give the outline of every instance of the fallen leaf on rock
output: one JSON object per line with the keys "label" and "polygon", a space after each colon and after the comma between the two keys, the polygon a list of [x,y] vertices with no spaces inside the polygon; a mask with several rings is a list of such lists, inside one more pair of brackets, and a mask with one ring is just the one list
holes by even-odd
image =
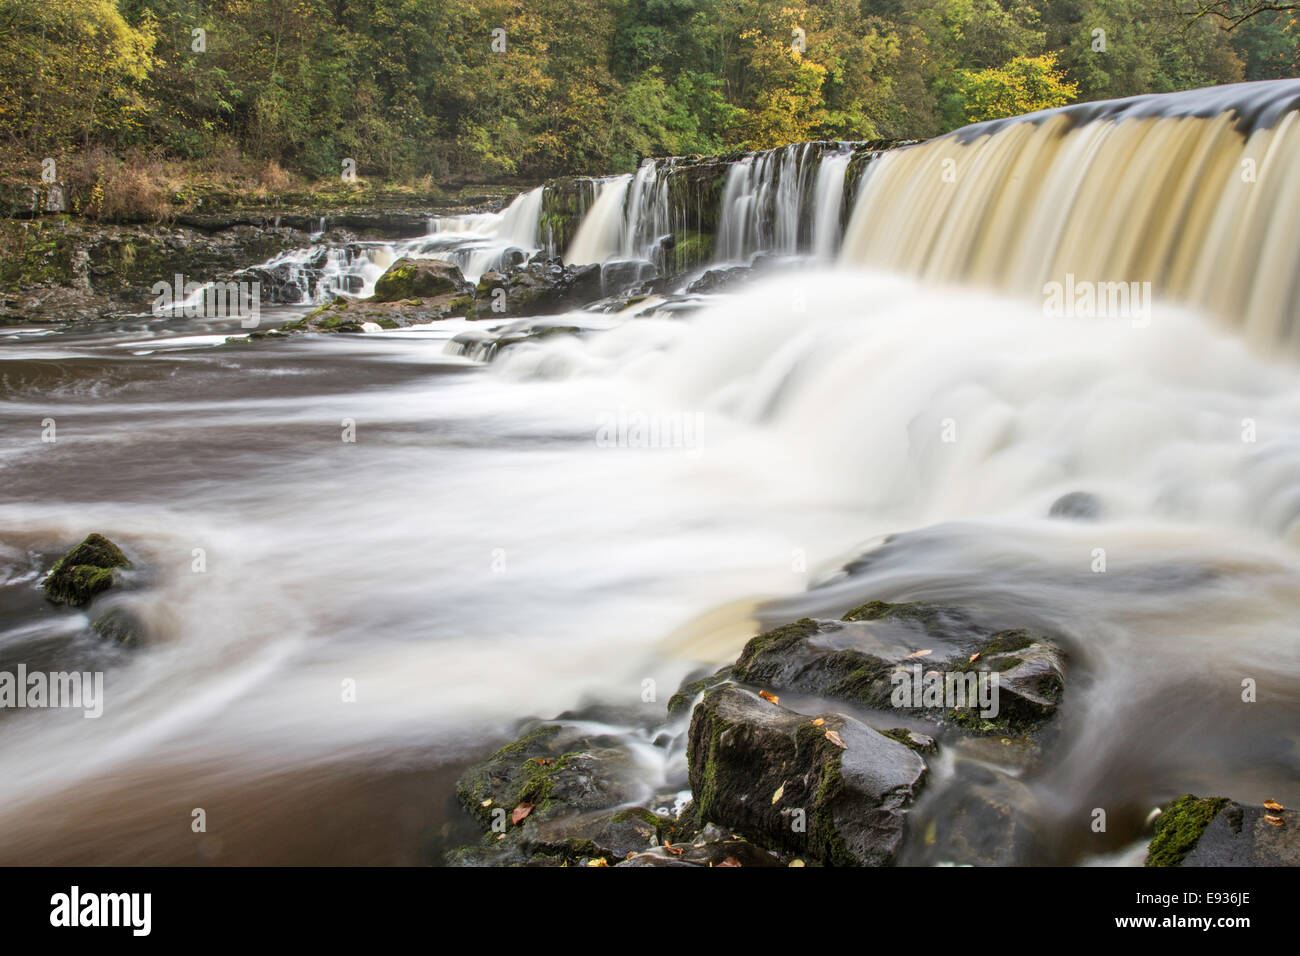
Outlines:
{"label": "fallen leaf on rock", "polygon": [[927,656],[933,653],[932,649],[926,649],[924,650],[920,650],[908,655],[903,659],[912,659]]}
{"label": "fallen leaf on rock", "polygon": [[739,867],[741,866],[740,862],[733,857],[728,857],[716,866],[723,867]]}
{"label": "fallen leaf on rock", "polygon": [[777,789],[773,795],[771,803],[774,805],[780,800],[784,792],[784,782]]}
{"label": "fallen leaf on rock", "polygon": [[512,811],[511,818],[513,824],[518,825],[531,813],[535,806],[533,803],[521,803]]}
{"label": "fallen leaf on rock", "polygon": [[663,847],[667,852],[676,856],[682,855],[684,851],[683,847],[674,846],[666,842]]}
{"label": "fallen leaf on rock", "polygon": [[773,704],[779,703],[779,698],[778,696],[767,691],[759,691],[757,695]]}
{"label": "fallen leaf on rock", "polygon": [[603,857],[588,860],[587,867],[609,867],[608,861]]}
{"label": "fallen leaf on rock", "polygon": [[838,747],[842,749],[847,749],[847,745],[836,731],[832,730],[827,730],[825,733],[825,737]]}
{"label": "fallen leaf on rock", "polygon": [[494,802],[492,798],[488,798],[481,802],[480,806],[484,808],[489,807]]}
{"label": "fallen leaf on rock", "polygon": [[824,725],[825,721],[824,719],[819,717],[812,721],[812,726],[820,726]]}
{"label": "fallen leaf on rock", "polygon": [[530,759],[531,762],[534,762],[542,766],[551,766],[554,762],[554,758],[545,758],[535,757]]}
{"label": "fallen leaf on rock", "polygon": [[1284,811],[1286,808],[1276,800],[1270,799],[1264,802],[1263,806],[1267,809],[1273,811]]}
{"label": "fallen leaf on rock", "polygon": [[1264,818],[1268,823],[1274,826],[1284,826],[1284,822],[1283,818],[1274,815],[1266,814]]}
{"label": "fallen leaf on rock", "polygon": [[974,663],[973,662],[980,658],[981,654],[977,652],[969,657],[968,662]]}
{"label": "fallen leaf on rock", "polygon": [[788,865],[790,867],[805,867],[804,861],[800,859],[796,859],[791,861]]}

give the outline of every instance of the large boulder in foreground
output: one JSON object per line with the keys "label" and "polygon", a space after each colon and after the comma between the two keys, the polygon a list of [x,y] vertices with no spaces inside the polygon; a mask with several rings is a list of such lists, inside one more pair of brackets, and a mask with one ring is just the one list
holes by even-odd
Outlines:
{"label": "large boulder in foreground", "polygon": [[50,602],[78,607],[86,605],[96,596],[114,585],[119,569],[131,568],[131,563],[117,545],[101,534],[91,533],[78,545],[57,561],[42,584],[47,598]]}
{"label": "large boulder in foreground", "polygon": [[849,717],[832,713],[818,718],[798,714],[732,684],[709,691],[694,711],[689,732],[688,755],[691,785],[700,820],[717,822],[767,848],[783,850],[829,865],[886,865],[894,860],[902,845],[906,813],[926,774],[926,764],[911,748]]}
{"label": "large boulder in foreground", "polygon": [[1269,866],[1300,866],[1300,837],[1289,813],[1281,809],[1240,804],[1225,798],[1201,798],[1188,794],[1175,800],[1165,808],[1155,822],[1155,835],[1150,844],[1145,865],[1150,867]]}
{"label": "large boulder in foreground", "polygon": [[404,257],[393,264],[376,283],[373,299],[381,303],[464,293],[470,289],[459,268],[453,263],[431,259],[416,259]]}
{"label": "large boulder in foreground", "polygon": [[[1054,715],[1065,684],[1066,654],[1044,636],[1021,630],[994,631],[980,626],[960,609],[921,603],[894,604],[876,601],[851,610],[840,621],[803,619],[751,638],[730,672],[733,680],[778,691],[797,693],[883,710],[904,709],[908,716],[954,725],[975,733],[1021,733],[1035,730]],[[997,714],[991,717],[980,706],[954,706],[954,694],[940,694],[933,700],[922,690],[947,683],[973,690],[979,680],[989,689],[996,674]],[[913,692],[902,703],[896,695],[904,676]]]}

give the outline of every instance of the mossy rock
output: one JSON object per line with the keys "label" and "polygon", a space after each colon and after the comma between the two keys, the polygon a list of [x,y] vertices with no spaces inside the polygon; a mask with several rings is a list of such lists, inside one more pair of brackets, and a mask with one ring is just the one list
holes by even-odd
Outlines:
{"label": "mossy rock", "polygon": [[435,260],[420,260],[404,257],[393,264],[376,283],[373,300],[381,303],[423,299],[441,295],[461,293],[469,287],[456,264]]}
{"label": "mossy rock", "polygon": [[[827,865],[884,865],[894,861],[902,846],[907,812],[924,779],[927,765],[913,750],[844,715],[830,714],[814,719],[765,700],[741,688],[729,684],[710,691],[694,711],[689,732],[688,757],[690,780],[699,818],[718,823],[764,847],[803,856]],[[833,731],[845,747],[826,735]]]}
{"label": "mossy rock", "polygon": [[47,599],[56,604],[65,604],[78,607],[86,605],[96,596],[115,584],[117,570],[132,566],[120,548],[109,539],[97,533],[91,533],[78,545],[57,561],[42,583]]}
{"label": "mossy rock", "polygon": [[1186,857],[1195,849],[1204,832],[1215,818],[1231,802],[1226,798],[1199,798],[1191,794],[1186,794],[1171,802],[1158,817],[1155,824],[1155,835],[1150,844],[1145,865],[1149,867],[1172,867],[1181,865]]}
{"label": "mossy rock", "polygon": [[[1035,732],[1053,716],[1064,691],[1065,653],[1044,637],[1024,630],[995,631],[979,626],[963,609],[923,603],[891,603],[876,601],[855,607],[839,621],[804,619],[756,635],[745,646],[731,671],[734,681],[777,692],[789,691],[886,711],[905,705],[912,716],[975,734],[1018,735]],[[902,676],[919,669],[938,673],[945,684],[961,685],[963,696],[952,695],[952,702],[915,701],[898,704],[895,693]],[[968,690],[987,687],[993,681],[996,674],[997,708],[966,705]]]}

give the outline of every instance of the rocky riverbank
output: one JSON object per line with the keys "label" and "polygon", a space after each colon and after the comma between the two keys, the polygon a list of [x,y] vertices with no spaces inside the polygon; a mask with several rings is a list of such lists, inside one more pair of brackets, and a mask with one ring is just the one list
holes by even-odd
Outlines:
{"label": "rocky riverbank", "polygon": [[[465,773],[458,786],[459,801],[484,830],[481,841],[452,851],[445,860],[453,865],[590,866],[877,866],[900,864],[1002,865],[1024,863],[1037,841],[1023,778],[1040,765],[1061,731],[1060,709],[1068,706],[1070,655],[1052,635],[981,627],[965,609],[920,603],[871,602],[835,620],[802,619],[752,637],[733,664],[687,681],[667,702],[661,719],[629,735],[600,724],[598,714],[577,712],[526,724],[520,736]],[[1300,861],[1300,849],[1283,808],[1245,807],[1224,799],[1204,800],[1186,795],[1155,814],[1147,865],[1275,865]],[[648,791],[638,754],[650,742],[685,778]],[[923,819],[915,816],[922,797],[928,801]]]}

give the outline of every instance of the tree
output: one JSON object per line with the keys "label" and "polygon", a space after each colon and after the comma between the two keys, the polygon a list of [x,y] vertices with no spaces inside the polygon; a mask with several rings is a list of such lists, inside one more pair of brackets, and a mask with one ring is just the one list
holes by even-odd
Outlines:
{"label": "tree", "polygon": [[1002,118],[1067,105],[1077,93],[1076,85],[1067,82],[1057,69],[1054,55],[1046,54],[1035,58],[1017,57],[1003,67],[966,73],[960,85],[967,120],[974,122]]}

